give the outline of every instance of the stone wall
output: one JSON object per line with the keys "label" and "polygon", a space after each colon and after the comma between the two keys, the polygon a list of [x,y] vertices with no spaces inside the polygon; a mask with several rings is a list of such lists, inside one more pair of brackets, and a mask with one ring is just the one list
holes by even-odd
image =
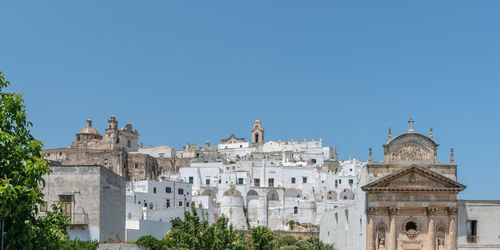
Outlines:
{"label": "stone wall", "polygon": [[101,183],[100,196],[100,228],[101,240],[105,240],[108,238],[118,238],[122,240],[125,239],[125,219],[126,215],[125,198],[125,186],[126,182],[124,179],[105,168],[100,168],[100,179]]}

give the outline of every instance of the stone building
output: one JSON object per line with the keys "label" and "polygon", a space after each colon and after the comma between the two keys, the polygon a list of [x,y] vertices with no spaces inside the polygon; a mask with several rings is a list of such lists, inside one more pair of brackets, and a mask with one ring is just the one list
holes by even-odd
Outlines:
{"label": "stone building", "polygon": [[148,155],[139,153],[138,140],[139,133],[129,123],[122,128],[118,130],[118,122],[113,114],[108,121],[104,137],[99,134],[98,130],[92,127],[92,120],[87,120],[86,126],[79,131],[76,135],[75,141],[66,148],[46,149],[44,151],[46,158],[55,164],[72,165],[100,165],[105,167],[128,180],[147,179],[156,179],[160,174],[158,163],[155,158]]}
{"label": "stone building", "polygon": [[[437,160],[437,152],[438,144],[434,141],[432,129],[429,136],[416,133],[413,129],[413,120],[409,119],[410,128],[407,133],[392,138],[390,128],[387,143],[383,145],[385,158],[380,162],[373,162],[371,152],[362,177],[368,183],[361,188],[366,194],[366,202],[360,194],[352,205],[325,213],[321,221],[320,239],[327,243],[334,244],[340,249],[397,250],[416,249],[431,250],[480,249],[500,249],[500,233],[499,229],[500,201],[477,201],[457,200],[457,195],[466,187],[457,181],[457,166],[454,161],[454,154],[452,148],[449,163],[442,163]],[[361,225],[352,224],[352,219],[359,219]],[[360,244],[362,238],[364,238],[364,244]]]}
{"label": "stone building", "polygon": [[50,166],[52,173],[43,177],[46,184],[43,191],[44,195],[45,204],[38,209],[42,216],[55,202],[62,202],[63,210],[66,215],[70,218],[68,233],[72,239],[105,241],[109,238],[125,240],[125,185],[126,181],[121,177],[108,169],[101,166],[77,165],[69,165],[65,166]]}
{"label": "stone building", "polygon": [[381,163],[368,162],[367,167],[367,184],[362,188],[367,194],[367,211],[366,249],[387,249],[391,250],[402,249],[456,249],[456,225],[458,207],[457,194],[466,187],[457,182],[457,166],[451,157],[450,163],[440,163],[437,159],[437,152],[438,144],[431,138],[414,132],[412,125],[413,121],[411,119],[409,132],[393,138],[389,135],[387,143],[383,145],[384,151],[384,159]]}

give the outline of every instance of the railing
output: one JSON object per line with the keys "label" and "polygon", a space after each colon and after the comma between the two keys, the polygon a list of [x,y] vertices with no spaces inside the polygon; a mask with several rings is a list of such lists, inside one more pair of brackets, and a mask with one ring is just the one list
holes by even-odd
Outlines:
{"label": "railing", "polygon": [[74,213],[70,216],[70,225],[88,225],[89,222],[88,215],[87,213]]}
{"label": "railing", "polygon": [[467,242],[470,243],[476,243],[477,241],[477,235],[468,235],[467,238]]}

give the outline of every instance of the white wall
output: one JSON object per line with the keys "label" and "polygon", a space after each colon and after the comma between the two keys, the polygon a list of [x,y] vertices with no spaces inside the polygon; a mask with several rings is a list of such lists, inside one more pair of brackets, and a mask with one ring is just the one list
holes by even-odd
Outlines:
{"label": "white wall", "polygon": [[[500,201],[498,200],[490,201],[492,200],[458,200],[458,207],[457,240],[457,249],[500,249]],[[477,220],[477,243],[467,243],[467,220]]]}

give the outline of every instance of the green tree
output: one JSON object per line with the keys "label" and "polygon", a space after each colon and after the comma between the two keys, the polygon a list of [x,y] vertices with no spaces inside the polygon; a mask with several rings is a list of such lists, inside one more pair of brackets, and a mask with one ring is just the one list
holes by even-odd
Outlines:
{"label": "green tree", "polygon": [[253,249],[260,250],[268,250],[273,249],[273,248],[275,244],[273,232],[272,230],[264,226],[258,226],[251,229],[250,232],[252,236],[253,240]]}
{"label": "green tree", "polygon": [[42,191],[45,185],[42,177],[50,172],[47,161],[43,159],[42,150],[42,143],[31,135],[29,128],[32,127],[32,123],[27,120],[26,109],[22,95],[14,93],[8,93],[3,90],[11,83],[6,81],[2,71],[0,74],[0,197],[0,222],[5,230],[1,235],[5,249],[61,249],[67,238],[66,230],[67,221],[58,205],[53,206],[53,212],[48,212],[46,217],[37,217],[38,206],[43,203],[43,195]]}
{"label": "green tree", "polygon": [[246,242],[246,237],[241,233],[237,233],[228,222],[227,217],[221,216],[214,224],[210,225],[208,221],[204,219],[200,219],[195,208],[193,206],[190,212],[185,212],[185,219],[176,218],[170,222],[172,222],[172,229],[168,232],[162,240],[165,246],[169,248],[196,249],[247,249]]}
{"label": "green tree", "polygon": [[307,241],[303,242],[302,248],[300,249],[311,250],[335,250],[335,249],[332,245],[326,244],[320,241],[319,238],[316,238],[312,237],[314,238],[309,238]]}
{"label": "green tree", "polygon": [[149,235],[144,235],[135,241],[135,245],[136,244],[140,246],[148,247],[152,250],[160,250],[165,248],[163,245],[162,241],[159,240],[153,236]]}

